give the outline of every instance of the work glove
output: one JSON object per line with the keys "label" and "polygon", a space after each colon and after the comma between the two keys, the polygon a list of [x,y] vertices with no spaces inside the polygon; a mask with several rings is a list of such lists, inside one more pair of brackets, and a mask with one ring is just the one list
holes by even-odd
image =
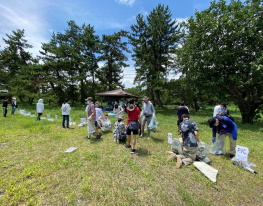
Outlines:
{"label": "work glove", "polygon": [[89,115],[88,120],[91,120],[93,118],[90,116]]}
{"label": "work glove", "polygon": [[213,137],[211,140],[213,143],[216,142],[216,137]]}

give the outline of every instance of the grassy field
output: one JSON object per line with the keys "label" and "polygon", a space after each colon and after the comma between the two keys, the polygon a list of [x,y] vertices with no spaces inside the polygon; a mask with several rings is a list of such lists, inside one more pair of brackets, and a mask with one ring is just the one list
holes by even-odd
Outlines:
{"label": "grassy field", "polygon": [[[248,147],[250,151],[249,162],[254,163],[259,174],[253,174],[243,169],[233,165],[227,154],[222,156],[208,155],[212,161],[211,166],[219,170],[216,183],[213,183],[208,179],[192,165],[179,169],[175,169],[175,162],[166,162],[167,155],[165,151],[170,151],[170,146],[167,142],[167,133],[173,133],[173,137],[178,137],[175,113],[175,109],[157,109],[157,119],[159,123],[158,131],[149,139],[145,137],[137,139],[137,154],[131,155],[129,150],[122,145],[114,142],[112,133],[104,133],[100,141],[84,139],[87,134],[87,127],[78,127],[81,117],[85,117],[84,108],[72,108],[71,117],[77,124],[70,129],[61,129],[61,108],[50,108],[45,106],[46,112],[43,116],[50,114],[53,119],[56,114],[60,118],[52,122],[46,120],[36,121],[36,118],[25,116],[17,113],[12,117],[9,112],[7,118],[1,116],[0,139],[0,205],[39,205],[43,206],[74,205],[128,205],[155,205],[159,206],[180,205],[198,205],[202,206],[213,205],[257,206],[263,204],[263,181],[262,174],[263,140],[262,136],[263,128],[262,120],[257,122],[253,125],[241,125],[241,116],[236,108],[230,108],[231,114],[235,117],[239,130],[238,145]],[[211,130],[207,124],[207,120],[212,115],[212,107],[191,115],[191,119],[197,122],[201,140],[210,144]],[[78,149],[72,153],[63,153],[70,147],[77,147]],[[34,113],[35,106],[31,107],[19,108]],[[226,139],[226,149],[228,150],[230,140]],[[115,117],[111,117],[112,125]]]}

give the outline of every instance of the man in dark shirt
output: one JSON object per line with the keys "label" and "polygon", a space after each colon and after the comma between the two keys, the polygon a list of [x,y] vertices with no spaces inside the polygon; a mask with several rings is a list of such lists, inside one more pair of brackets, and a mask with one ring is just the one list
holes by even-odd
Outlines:
{"label": "man in dark shirt", "polygon": [[[218,151],[215,152],[215,154],[220,155],[224,153],[224,144],[226,136],[227,135],[229,136],[230,144],[230,146],[229,157],[232,158],[235,156],[235,152],[236,142],[238,134],[238,128],[236,124],[230,118],[226,116],[220,116],[216,115],[218,116],[212,118],[208,120],[209,125],[212,129],[212,143],[217,142],[219,146],[218,147]],[[216,135],[217,133],[219,134],[218,139],[216,139]]]}
{"label": "man in dark shirt", "polygon": [[2,109],[3,107],[3,115],[5,118],[7,113],[8,107],[8,100],[6,97],[3,102]]}
{"label": "man in dark shirt", "polygon": [[178,130],[179,132],[179,127],[180,123],[184,120],[182,120],[182,115],[184,114],[188,114],[189,116],[189,111],[187,107],[185,106],[184,102],[181,102],[179,107],[177,111],[177,116],[178,118],[177,122]]}
{"label": "man in dark shirt", "polygon": [[196,143],[200,141],[198,133],[198,128],[196,122],[192,121],[189,116],[188,114],[183,114],[182,117],[182,121],[180,124],[180,133],[182,137],[183,141],[183,150],[182,155],[176,155],[177,159],[176,168],[180,168],[182,165],[183,162],[185,166],[193,163],[195,161],[197,152],[198,144]]}

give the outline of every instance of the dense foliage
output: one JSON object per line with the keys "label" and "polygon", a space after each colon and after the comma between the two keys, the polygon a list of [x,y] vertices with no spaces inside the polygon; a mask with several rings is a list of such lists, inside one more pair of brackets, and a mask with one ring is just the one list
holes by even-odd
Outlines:
{"label": "dense foliage", "polygon": [[[252,123],[254,119],[259,117],[263,103],[263,46],[263,2],[259,0],[249,0],[245,1],[233,0],[228,4],[223,0],[213,1],[208,9],[196,12],[195,16],[180,24],[173,18],[168,6],[159,5],[146,16],[138,14],[135,24],[131,25],[131,32],[121,30],[111,35],[98,36],[93,26],[84,24],[80,27],[73,21],[68,22],[68,27],[63,33],[53,33],[50,41],[42,44],[41,56],[34,57],[27,50],[32,47],[27,41],[24,35],[24,30],[13,31],[4,38],[5,47],[1,47],[0,54],[0,89],[9,89],[9,95],[14,95],[20,98],[20,102],[26,100],[32,104],[35,99],[41,97],[50,102],[53,101],[61,103],[66,96],[74,103],[79,102],[83,103],[87,95],[94,97],[95,93],[107,90],[122,88],[123,69],[129,66],[127,63],[131,47],[133,52],[131,56],[135,63],[136,75],[134,82],[138,85],[134,90],[139,96],[148,95],[153,103],[162,107],[165,103],[177,103],[182,100],[196,109],[205,104],[214,104],[222,101],[235,103],[239,108],[242,115],[243,123]],[[181,74],[180,79],[167,80],[170,73]]]}
{"label": "dense foliage", "polygon": [[179,26],[175,20],[171,18],[172,15],[168,7],[158,5],[156,9],[155,9],[149,14],[145,20],[143,15],[139,14],[136,19],[137,23],[131,26],[132,33],[131,31],[130,41],[133,47],[134,54],[133,55],[133,60],[135,61],[136,73],[135,82],[139,83],[141,87],[145,87],[148,94],[150,94],[151,99],[155,102],[160,106],[163,106],[162,94],[165,90],[165,85],[167,81],[167,77],[171,68],[173,68],[174,64],[175,55],[174,54],[178,44],[181,36],[180,33]]}
{"label": "dense foliage", "polygon": [[263,102],[263,75],[262,62],[263,54],[262,50],[263,38],[263,23],[262,13],[263,11],[262,2],[258,1],[247,1],[243,3],[240,1],[232,1],[228,6],[225,0],[221,0],[212,2],[209,8],[201,12],[196,12],[196,18],[191,17],[185,25],[187,32],[187,36],[179,55],[179,63],[182,73],[184,74],[192,88],[210,93],[211,96],[223,94],[222,97],[226,94],[234,101],[239,108],[242,115],[243,123],[252,123],[256,113],[256,111]]}

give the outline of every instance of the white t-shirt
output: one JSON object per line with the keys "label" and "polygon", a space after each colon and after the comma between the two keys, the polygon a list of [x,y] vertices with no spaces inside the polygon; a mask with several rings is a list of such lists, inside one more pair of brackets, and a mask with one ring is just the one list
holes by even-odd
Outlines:
{"label": "white t-shirt", "polygon": [[61,109],[62,111],[62,115],[69,115],[70,113],[70,109],[71,109],[69,104],[67,103],[64,104],[63,102]]}
{"label": "white t-shirt", "polygon": [[105,121],[106,120],[102,111],[101,108],[95,108],[96,114],[96,121],[98,121],[98,118],[101,117],[103,117],[101,118]]}
{"label": "white t-shirt", "polygon": [[213,114],[213,118],[214,117],[221,113],[222,111],[222,107],[220,105],[216,105],[218,106],[215,106]]}

